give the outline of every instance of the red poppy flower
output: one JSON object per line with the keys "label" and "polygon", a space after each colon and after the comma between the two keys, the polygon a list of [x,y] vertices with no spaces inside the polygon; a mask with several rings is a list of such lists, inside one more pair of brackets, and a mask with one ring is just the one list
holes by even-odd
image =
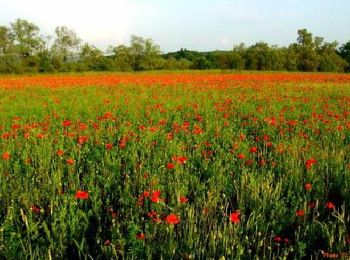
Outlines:
{"label": "red poppy flower", "polygon": [[174,169],[175,168],[175,164],[173,163],[167,163],[166,168],[169,169]]}
{"label": "red poppy flower", "polygon": [[305,164],[305,165],[307,169],[311,169],[312,166],[317,163],[317,160],[315,158],[311,158],[307,160]]}
{"label": "red poppy flower", "polygon": [[31,211],[36,214],[39,214],[40,212],[40,208],[34,205],[31,207]]}
{"label": "red poppy flower", "polygon": [[160,202],[161,198],[160,199],[161,192],[157,190],[158,191],[154,191],[152,192],[152,196],[151,198],[152,202],[156,203]]}
{"label": "red poppy flower", "polygon": [[69,165],[73,165],[75,162],[75,160],[71,158],[70,158],[66,160],[67,164]]}
{"label": "red poppy flower", "polygon": [[82,191],[78,190],[75,195],[76,200],[77,199],[81,199],[85,200],[89,198],[89,193],[86,191]]}
{"label": "red poppy flower", "polygon": [[237,155],[237,158],[240,159],[244,159],[245,157],[245,155],[241,153]]}
{"label": "red poppy flower", "polygon": [[302,209],[298,209],[296,212],[296,216],[303,217],[305,215],[305,211]]}
{"label": "red poppy flower", "polygon": [[229,217],[231,222],[234,223],[240,223],[240,211],[238,210],[236,211],[231,213]]}
{"label": "red poppy flower", "polygon": [[111,150],[113,148],[113,144],[109,143],[108,142],[105,146],[105,147],[107,150]]}
{"label": "red poppy flower", "polygon": [[335,208],[335,204],[331,201],[328,201],[326,204],[326,208],[329,209],[334,209]]}
{"label": "red poppy flower", "polygon": [[188,202],[188,198],[184,197],[185,196],[180,196],[179,200],[181,204],[183,204],[187,202]]}
{"label": "red poppy flower", "polygon": [[5,160],[9,160],[11,156],[9,152],[4,152],[2,156],[2,159]]}
{"label": "red poppy flower", "polygon": [[307,204],[310,209],[311,209],[315,208],[316,204],[314,201],[309,201],[311,202],[307,202],[309,203]]}
{"label": "red poppy flower", "polygon": [[62,122],[62,126],[66,128],[70,126],[72,125],[70,124],[72,124],[70,120],[66,120]]}
{"label": "red poppy flower", "polygon": [[177,162],[180,164],[185,164],[187,162],[188,158],[184,156],[179,157],[177,158]]}
{"label": "red poppy flower", "polygon": [[305,190],[310,191],[312,188],[312,184],[310,183],[306,183],[304,186]]}
{"label": "red poppy flower", "polygon": [[136,238],[140,240],[144,240],[145,238],[145,234],[141,232],[140,232],[136,234]]}
{"label": "red poppy flower", "polygon": [[257,151],[257,147],[251,147],[250,149],[250,153],[256,153]]}
{"label": "red poppy flower", "polygon": [[89,137],[87,136],[79,136],[78,141],[79,144],[82,145],[87,142]]}
{"label": "red poppy flower", "polygon": [[58,149],[56,153],[58,156],[62,156],[64,153],[64,151],[60,149]]}
{"label": "red poppy flower", "polygon": [[282,242],[282,238],[281,237],[277,235],[278,236],[276,236],[273,238],[274,242],[279,243],[280,243]]}
{"label": "red poppy flower", "polygon": [[169,224],[179,224],[180,222],[180,220],[178,216],[174,214],[171,214],[166,217],[166,222]]}

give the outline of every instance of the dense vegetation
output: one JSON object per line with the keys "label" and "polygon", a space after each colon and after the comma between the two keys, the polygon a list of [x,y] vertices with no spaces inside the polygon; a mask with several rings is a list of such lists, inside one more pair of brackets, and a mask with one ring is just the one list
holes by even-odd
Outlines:
{"label": "dense vegetation", "polygon": [[281,73],[265,74],[159,74],[141,74],[108,75],[4,77],[0,82],[0,259],[219,259],[224,256],[228,259],[309,259],[334,254],[346,256],[350,250],[350,75]]}
{"label": "dense vegetation", "polygon": [[210,69],[261,70],[312,71],[330,71],[337,72],[350,71],[350,41],[338,48],[337,42],[326,42],[322,37],[315,37],[305,29],[298,30],[297,42],[285,47],[271,46],[263,41],[248,47],[243,44],[236,46],[231,51],[220,51],[200,52],[183,49],[177,52],[162,54],[159,46],[150,39],[135,36],[131,36],[130,45],[111,46],[105,52],[90,44],[81,41],[75,32],[64,26],[56,27],[54,36],[41,37],[39,28],[34,24],[26,20],[19,19],[7,26],[0,26],[0,73],[38,73],[81,71],[131,71],[169,69]]}

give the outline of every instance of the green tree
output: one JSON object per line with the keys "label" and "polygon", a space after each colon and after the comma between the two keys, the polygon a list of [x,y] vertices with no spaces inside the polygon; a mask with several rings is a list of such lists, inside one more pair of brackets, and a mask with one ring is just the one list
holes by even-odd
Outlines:
{"label": "green tree", "polygon": [[348,41],[348,42],[344,44],[339,48],[339,52],[338,52],[339,54],[347,63],[346,67],[346,71],[350,72],[350,41]]}
{"label": "green tree", "polygon": [[117,71],[130,71],[134,69],[134,62],[132,55],[131,55],[129,47],[128,47],[124,45],[120,45],[111,49],[114,57],[114,65]]}
{"label": "green tree", "polygon": [[316,46],[317,48],[322,42],[322,38],[316,37],[314,42],[314,40],[311,32],[310,34],[306,29],[299,29],[298,32],[297,44],[296,47],[297,47],[298,59],[299,63],[298,64],[298,69],[302,71],[317,71],[317,70],[319,66],[320,58],[316,50]]}
{"label": "green tree", "polygon": [[164,63],[163,59],[161,58],[161,54],[159,45],[153,43],[152,39],[145,39],[139,36],[131,35],[130,46],[128,50],[131,60],[131,66],[134,71],[143,70],[150,70],[157,69],[162,67]]}
{"label": "green tree", "polygon": [[51,49],[53,64],[56,70],[62,70],[65,65],[69,66],[69,62],[75,61],[78,55],[81,40],[78,37],[74,31],[70,29],[65,26],[59,26],[61,27],[56,27],[55,32],[55,39]]}
{"label": "green tree", "polygon": [[255,70],[271,70],[271,57],[270,48],[268,44],[264,42],[259,42],[252,46],[251,46],[247,49],[245,58],[246,60],[246,65],[248,69]]}
{"label": "green tree", "polygon": [[24,71],[36,71],[39,60],[37,54],[44,49],[44,40],[40,37],[39,32],[39,28],[34,24],[26,20],[21,19],[17,19],[14,23],[11,23],[11,33],[13,34],[14,44],[14,53],[18,54],[24,67]]}
{"label": "green tree", "polygon": [[324,43],[318,48],[319,50],[320,59],[319,70],[324,72],[328,71],[333,72],[343,72],[345,69],[347,65],[346,61],[345,61],[337,54],[336,49],[338,45],[338,43],[337,42],[327,43],[328,42]]}
{"label": "green tree", "polygon": [[82,47],[79,56],[80,57],[79,62],[82,65],[81,70],[88,71],[106,71],[111,70],[112,66],[112,61],[106,57],[104,56],[103,52],[94,46],[91,45],[87,43],[85,43]]}

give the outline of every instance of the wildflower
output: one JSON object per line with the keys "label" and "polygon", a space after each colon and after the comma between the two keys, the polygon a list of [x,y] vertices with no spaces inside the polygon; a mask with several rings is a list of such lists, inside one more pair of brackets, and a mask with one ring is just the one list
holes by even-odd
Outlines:
{"label": "wildflower", "polygon": [[311,202],[307,202],[309,203],[307,204],[310,209],[311,209],[315,208],[316,204],[314,201],[309,201]]}
{"label": "wildflower", "polygon": [[250,153],[256,153],[257,151],[257,147],[251,147],[250,149]]}
{"label": "wildflower", "polygon": [[245,155],[241,153],[237,155],[237,158],[242,160],[243,159],[245,158]]}
{"label": "wildflower", "polygon": [[157,203],[161,200],[160,197],[161,193],[158,189],[157,191],[153,191],[152,193],[152,197],[151,198],[152,202]]}
{"label": "wildflower", "polygon": [[170,169],[174,169],[175,168],[175,164],[173,163],[167,163],[166,168],[170,170]]}
{"label": "wildflower", "polygon": [[301,209],[298,209],[296,212],[296,216],[303,217],[305,215],[305,211]]}
{"label": "wildflower", "polygon": [[305,190],[310,191],[312,188],[312,184],[310,183],[306,183],[304,186]]}
{"label": "wildflower", "polygon": [[82,145],[88,141],[88,136],[79,136],[78,141],[79,144]]}
{"label": "wildflower", "polygon": [[5,160],[9,160],[11,156],[9,152],[4,152],[2,156],[2,159]]}
{"label": "wildflower", "polygon": [[60,149],[58,149],[56,153],[60,158],[64,153],[64,151]]}
{"label": "wildflower", "polygon": [[140,232],[136,234],[136,238],[139,240],[144,240],[145,238],[145,234],[141,232]]}
{"label": "wildflower", "polygon": [[188,158],[184,156],[179,157],[177,158],[177,162],[180,164],[185,164],[187,162]]}
{"label": "wildflower", "polygon": [[317,163],[317,160],[315,158],[311,158],[307,160],[305,164],[305,165],[307,169],[311,169],[312,166]]}
{"label": "wildflower", "polygon": [[331,201],[328,201],[326,204],[326,208],[329,209],[334,209],[335,208],[335,204]]}
{"label": "wildflower", "polygon": [[40,208],[34,205],[31,207],[31,211],[36,214],[39,214],[40,212]]}
{"label": "wildflower", "polygon": [[105,246],[109,246],[111,243],[111,241],[107,239],[104,243]]}
{"label": "wildflower", "polygon": [[70,158],[66,160],[67,164],[69,165],[73,165],[75,162],[75,160],[71,158]]}
{"label": "wildflower", "polygon": [[171,214],[166,217],[166,222],[169,224],[175,224],[175,225],[180,223],[180,220],[178,216],[174,214]]}
{"label": "wildflower", "polygon": [[186,204],[184,203],[188,202],[189,199],[184,196],[180,196],[179,200],[181,204]]}
{"label": "wildflower", "polygon": [[282,238],[279,236],[277,235],[273,238],[274,242],[279,243],[283,242],[282,241]]}
{"label": "wildflower", "polygon": [[234,223],[240,223],[240,212],[241,211],[237,210],[236,211],[231,213],[229,217],[231,222]]}
{"label": "wildflower", "polygon": [[76,200],[77,199],[81,199],[85,200],[89,198],[89,193],[86,191],[82,191],[78,190],[75,195]]}
{"label": "wildflower", "polygon": [[113,144],[109,143],[108,142],[105,146],[106,150],[111,150],[113,148]]}
{"label": "wildflower", "polygon": [[62,122],[62,126],[66,128],[70,126],[72,125],[70,124],[72,124],[70,120],[66,120]]}

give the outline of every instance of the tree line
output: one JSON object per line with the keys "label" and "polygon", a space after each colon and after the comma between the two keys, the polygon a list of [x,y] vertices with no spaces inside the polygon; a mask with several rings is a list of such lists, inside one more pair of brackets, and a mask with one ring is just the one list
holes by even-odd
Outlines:
{"label": "tree line", "polygon": [[248,47],[243,43],[233,47],[230,51],[219,51],[201,52],[182,49],[176,52],[162,53],[159,45],[155,44],[152,40],[133,35],[131,36],[129,45],[110,46],[105,52],[92,45],[83,42],[74,31],[64,26],[60,26],[55,29],[53,36],[41,36],[39,27],[29,21],[22,19],[18,19],[6,26],[0,26],[0,73],[37,73],[99,71],[128,71],[159,70],[163,69],[170,70],[176,69],[181,70],[189,69],[256,70],[299,71],[343,72],[350,72],[350,41],[339,47],[337,42],[327,42],[321,37],[315,37],[305,29],[298,30],[297,41],[286,47],[271,45],[265,42],[259,42]]}

